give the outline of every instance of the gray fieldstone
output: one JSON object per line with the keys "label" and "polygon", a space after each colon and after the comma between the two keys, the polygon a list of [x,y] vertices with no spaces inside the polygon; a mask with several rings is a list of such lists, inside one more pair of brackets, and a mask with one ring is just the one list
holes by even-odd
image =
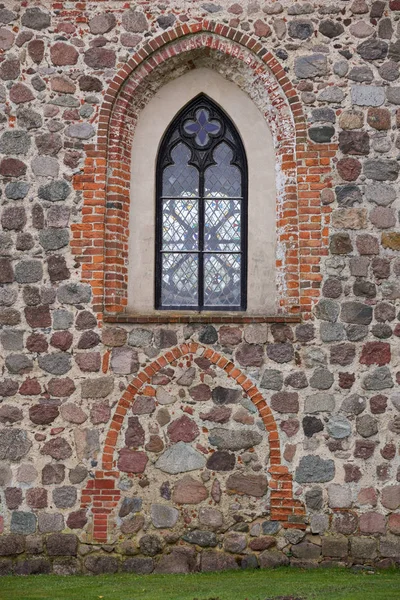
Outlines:
{"label": "gray fieldstone", "polygon": [[363,325],[369,325],[372,320],[372,307],[362,303],[353,301],[354,302],[346,302],[342,303],[341,310],[341,320],[347,323]]}
{"label": "gray fieldstone", "polygon": [[176,509],[167,505],[159,504],[152,504],[150,511],[151,518],[153,525],[157,528],[171,528],[175,526],[179,517],[179,511]]}
{"label": "gray fieldstone", "polygon": [[24,129],[30,130],[39,128],[43,125],[43,120],[41,115],[30,108],[24,106],[20,106],[17,110],[17,122],[18,126]]}
{"label": "gray fieldstone", "polygon": [[339,323],[321,322],[320,327],[320,337],[323,342],[331,342],[340,341],[345,339],[345,332],[343,324]]}
{"label": "gray fieldstone", "polygon": [[301,79],[312,79],[316,77],[322,77],[328,74],[328,70],[327,57],[323,54],[319,54],[317,53],[306,56],[296,57],[295,60],[295,65],[294,67],[296,76]]}
{"label": "gray fieldstone", "polygon": [[353,81],[361,83],[366,82],[370,83],[373,81],[374,77],[372,70],[364,65],[359,67],[353,67],[348,74],[348,78]]}
{"label": "gray fieldstone", "polygon": [[41,280],[43,276],[43,270],[42,263],[38,260],[24,260],[17,263],[15,267],[15,278],[18,283],[32,283],[37,282]]}
{"label": "gray fieldstone", "polygon": [[11,520],[10,529],[11,533],[27,535],[35,533],[36,531],[37,520],[35,514],[30,512],[18,511],[14,511],[11,516]]}
{"label": "gray fieldstone", "polygon": [[20,200],[24,198],[28,193],[30,187],[29,183],[21,181],[17,181],[8,183],[5,189],[5,194],[8,199],[15,200]]}
{"label": "gray fieldstone", "polygon": [[135,347],[139,347],[144,348],[151,345],[153,338],[153,332],[149,330],[140,328],[135,328],[130,332],[128,340],[128,344]]}
{"label": "gray fieldstone", "polygon": [[376,86],[360,85],[351,85],[351,97],[353,105],[366,106],[381,106],[385,101],[385,89]]}
{"label": "gray fieldstone", "polygon": [[111,368],[114,373],[119,374],[124,374],[126,375],[131,374],[137,371],[139,367],[138,356],[137,351],[130,347],[126,346],[120,347],[114,347],[112,351],[111,358]]}
{"label": "gray fieldstone", "polygon": [[113,29],[116,24],[116,20],[115,16],[111,13],[102,13],[96,15],[89,20],[89,28],[91,33],[95,35],[107,33]]}
{"label": "gray fieldstone", "polygon": [[340,305],[336,302],[332,300],[327,299],[323,299],[318,302],[315,308],[315,314],[317,318],[325,321],[334,322],[336,321],[339,315],[340,309]]}
{"label": "gray fieldstone", "polygon": [[283,383],[283,376],[281,372],[277,370],[273,369],[266,369],[263,374],[262,379],[261,377],[260,387],[264,389],[269,389],[279,391],[282,389]]}
{"label": "gray fieldstone", "polygon": [[58,301],[63,304],[84,304],[90,302],[91,296],[91,286],[89,285],[77,283],[66,283],[68,284],[63,284],[58,288],[57,295]]}
{"label": "gray fieldstone", "polygon": [[364,378],[362,382],[362,387],[367,390],[380,390],[394,387],[394,385],[389,367],[383,366],[382,367],[378,367],[371,372],[368,373]]}
{"label": "gray fieldstone", "polygon": [[75,487],[69,486],[65,486],[63,487],[55,488],[52,495],[54,504],[58,508],[70,508],[74,506],[76,502],[77,498],[77,491]]}
{"label": "gray fieldstone", "polygon": [[327,424],[327,430],[329,435],[335,439],[342,439],[347,437],[351,435],[352,429],[350,421],[345,417],[340,415],[336,415],[331,417]]}
{"label": "gray fieldstone", "polygon": [[113,390],[114,386],[114,381],[112,377],[98,377],[95,379],[86,379],[81,382],[81,394],[84,399],[91,398],[95,399],[104,398],[108,396]]}
{"label": "gray fieldstone", "polygon": [[344,399],[341,405],[340,410],[342,412],[349,415],[358,415],[362,413],[366,407],[366,399],[358,394],[354,394]]}
{"label": "gray fieldstone", "polygon": [[295,480],[299,483],[328,482],[332,480],[335,475],[335,466],[334,461],[330,459],[326,460],[323,459],[318,456],[308,455],[301,458],[295,473]]}
{"label": "gray fieldstone", "polygon": [[27,8],[22,16],[21,23],[25,27],[39,31],[48,28],[50,25],[50,15],[46,12],[42,11],[39,7],[35,7],[31,8]]}
{"label": "gray fieldstone", "polygon": [[334,377],[332,373],[328,370],[322,367],[318,367],[314,372],[309,381],[310,382],[310,386],[316,389],[320,389],[324,390],[328,389],[332,386],[334,381]]}
{"label": "gray fieldstone", "polygon": [[320,102],[326,102],[336,104],[338,104],[343,101],[345,95],[342,89],[333,85],[322,90],[319,94],[317,98]]}
{"label": "gray fieldstone", "polygon": [[73,324],[73,315],[71,312],[61,309],[53,311],[53,328],[56,330],[65,330],[70,328]]}
{"label": "gray fieldstone", "polygon": [[305,407],[304,409],[306,413],[333,412],[335,409],[335,398],[333,394],[321,393],[317,393],[312,395],[305,398]]}
{"label": "gray fieldstone", "polygon": [[5,365],[8,371],[13,374],[23,374],[27,373],[31,371],[33,366],[32,360],[25,354],[9,354],[5,360]]}
{"label": "gray fieldstone", "polygon": [[[39,187],[38,194],[41,199],[53,202],[63,201],[67,199],[71,191],[70,185],[66,181],[62,179],[63,180],[56,180],[48,184]],[[48,162],[46,166],[47,169]]]}
{"label": "gray fieldstone", "polygon": [[55,532],[62,531],[65,527],[63,514],[57,513],[46,513],[40,512],[38,515],[38,524],[39,532],[44,533],[51,533]]}
{"label": "gray fieldstone", "polygon": [[385,180],[393,181],[397,180],[400,168],[400,166],[396,160],[369,159],[364,162],[363,171],[364,175],[368,178],[377,181],[387,181]]}
{"label": "gray fieldstone", "polygon": [[372,436],[378,433],[378,421],[370,415],[367,414],[357,417],[356,422],[356,430],[362,437],[367,438]]}
{"label": "gray fieldstone", "polygon": [[7,155],[26,155],[29,151],[31,144],[31,139],[29,135],[26,131],[22,130],[13,130],[4,132],[0,139],[0,152]]}
{"label": "gray fieldstone", "polygon": [[68,372],[71,368],[71,355],[64,352],[59,352],[57,353],[50,354],[38,357],[39,366],[45,371],[54,375],[63,375]]}
{"label": "gray fieldstone", "polygon": [[72,124],[67,127],[65,131],[65,135],[72,138],[81,140],[85,140],[89,139],[95,135],[95,131],[92,125],[88,123],[78,123],[76,124]]}
{"label": "gray fieldstone", "polygon": [[175,474],[200,469],[204,467],[206,463],[206,459],[204,455],[197,451],[189,444],[182,442],[178,442],[169,448],[160,456],[154,466],[166,473]]}
{"label": "gray fieldstone", "polygon": [[182,539],[188,543],[197,545],[203,547],[215,547],[217,544],[217,538],[215,533],[207,531],[199,530],[194,530],[182,536]]}
{"label": "gray fieldstone", "polygon": [[261,443],[262,439],[263,439],[261,434],[251,429],[230,430],[221,428],[215,428],[210,432],[209,439],[209,443],[219,449],[226,450],[238,450],[250,448]]}
{"label": "gray fieldstone", "polygon": [[57,250],[62,248],[68,245],[69,241],[69,233],[68,229],[50,228],[44,229],[39,233],[39,240],[41,245],[46,251]]}
{"label": "gray fieldstone", "polygon": [[[34,174],[39,177],[48,177],[57,178],[59,174],[59,165],[58,160],[49,156],[36,156],[31,163],[32,169]],[[69,190],[68,183],[67,185]],[[46,194],[49,192],[45,192]],[[42,194],[43,197],[43,191]]]}

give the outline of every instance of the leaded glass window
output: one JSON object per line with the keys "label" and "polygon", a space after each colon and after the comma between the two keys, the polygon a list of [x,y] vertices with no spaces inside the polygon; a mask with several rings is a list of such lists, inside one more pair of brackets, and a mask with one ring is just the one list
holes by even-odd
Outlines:
{"label": "leaded glass window", "polygon": [[246,306],[247,231],[247,166],[243,144],[233,124],[224,112],[205,95],[200,95],[182,110],[170,125],[162,141],[159,152],[157,170],[156,271],[156,309],[217,310],[244,310]]}

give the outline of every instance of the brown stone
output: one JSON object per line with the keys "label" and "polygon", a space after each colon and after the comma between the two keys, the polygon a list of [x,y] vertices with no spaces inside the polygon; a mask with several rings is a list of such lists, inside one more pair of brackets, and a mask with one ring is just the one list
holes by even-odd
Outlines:
{"label": "brown stone", "polygon": [[214,407],[207,413],[203,413],[205,412],[200,413],[200,419],[213,422],[220,423],[226,423],[230,419],[231,413],[231,409],[226,406],[217,406],[219,407]]}
{"label": "brown stone", "polygon": [[236,327],[226,326],[222,326],[219,330],[219,339],[221,344],[224,345],[232,346],[236,345],[240,343],[242,338],[242,334],[241,329]]}
{"label": "brown stone", "polygon": [[26,501],[28,505],[32,508],[43,508],[47,507],[47,490],[44,488],[32,488],[26,491]]}
{"label": "brown stone", "polygon": [[154,398],[147,396],[139,396],[135,398],[132,407],[132,413],[140,415],[141,414],[152,414],[155,410],[156,406]]}
{"label": "brown stone", "polygon": [[57,378],[51,379],[48,383],[48,390],[51,395],[57,397],[67,397],[71,395],[75,390],[75,385],[72,379],[68,378],[61,379],[63,378]]}
{"label": "brown stone", "polygon": [[111,416],[111,409],[107,401],[98,401],[91,406],[90,413],[90,418],[93,424],[96,425],[102,423],[107,423]]}
{"label": "brown stone", "polygon": [[256,366],[259,367],[263,364],[263,360],[264,356],[263,346],[255,344],[242,343],[238,348],[236,352],[236,359],[242,367]]}
{"label": "brown stone", "polygon": [[145,446],[146,451],[156,453],[162,452],[164,449],[164,443],[161,438],[157,435],[150,435],[149,441]]}
{"label": "brown stone", "polygon": [[45,305],[40,306],[25,307],[24,311],[26,320],[29,325],[33,328],[45,328],[51,326],[51,318],[49,306]]}
{"label": "brown stone", "polygon": [[53,91],[66,94],[74,94],[76,90],[76,86],[72,80],[65,76],[54,75],[51,79],[50,84]]}
{"label": "brown stone", "polygon": [[148,458],[144,452],[139,451],[135,451],[128,448],[122,448],[119,452],[118,465],[118,469],[124,472],[131,473],[144,473],[148,460]]}
{"label": "brown stone", "polygon": [[145,437],[145,433],[143,428],[141,425],[138,417],[129,417],[128,422],[128,427],[125,434],[125,442],[127,446],[133,448],[137,448],[144,445]]}
{"label": "brown stone", "polygon": [[70,457],[72,454],[72,450],[70,444],[63,438],[58,437],[50,440],[45,443],[41,450],[41,454],[49,455],[56,460],[63,460]]}
{"label": "brown stone", "polygon": [[367,117],[367,121],[369,125],[375,129],[380,130],[386,130],[390,129],[391,125],[391,120],[390,111],[385,108],[378,108],[372,107],[368,109]]}
{"label": "brown stone", "polygon": [[198,402],[200,402],[207,401],[211,399],[211,390],[209,386],[205,384],[200,384],[190,388],[189,393],[192,399]]}
{"label": "brown stone", "polygon": [[268,482],[265,475],[249,475],[238,472],[229,476],[226,485],[228,493],[235,493],[243,495],[247,495],[257,497],[261,497],[266,494],[268,486]]}
{"label": "brown stone", "polygon": [[198,504],[208,498],[208,491],[204,485],[200,482],[188,475],[177,481],[174,487],[172,498],[173,502],[180,504]]}
{"label": "brown stone", "polygon": [[183,416],[173,421],[168,425],[167,431],[171,442],[175,443],[180,441],[187,442],[192,442],[199,434],[199,430],[195,422],[186,415]]}
{"label": "brown stone", "polygon": [[346,181],[355,181],[359,176],[361,172],[361,163],[357,159],[353,158],[345,158],[339,160],[337,164],[337,170],[340,176]]}
{"label": "brown stone", "polygon": [[271,408],[276,411],[282,413],[297,413],[299,410],[298,392],[279,392],[271,395]]}
{"label": "brown stone", "polygon": [[370,398],[370,408],[372,413],[375,414],[381,414],[385,413],[387,406],[387,397],[383,395],[377,395]]}
{"label": "brown stone", "polygon": [[274,537],[270,536],[263,536],[261,537],[255,538],[251,540],[249,544],[249,548],[255,551],[259,551],[266,550],[276,545],[276,540]]}
{"label": "brown stone", "polygon": [[52,63],[57,66],[75,65],[78,60],[79,54],[75,47],[69,44],[62,42],[57,42],[51,46],[50,51],[50,55]]}
{"label": "brown stone", "polygon": [[387,233],[383,233],[381,238],[382,244],[384,248],[388,248],[392,250],[399,251],[400,249],[400,233],[396,232],[389,232]]}
{"label": "brown stone", "polygon": [[50,404],[37,404],[29,408],[29,416],[31,421],[36,424],[43,425],[47,425],[53,422],[57,418],[59,414],[59,410],[57,406]]}
{"label": "brown stone", "polygon": [[37,379],[31,378],[28,377],[21,385],[19,391],[20,395],[39,395],[41,392],[41,387]]}
{"label": "brown stone", "polygon": [[69,514],[67,520],[67,526],[71,529],[83,529],[85,526],[88,520],[86,514],[86,510],[82,509],[81,510],[75,511]]}
{"label": "brown stone", "polygon": [[62,418],[68,422],[76,424],[81,424],[86,421],[88,417],[84,411],[77,405],[73,403],[66,403],[61,406],[61,414]]}
{"label": "brown stone", "polygon": [[104,328],[102,331],[102,341],[105,345],[113,347],[117,347],[122,346],[126,343],[127,339],[127,333],[125,329],[119,328]]}
{"label": "brown stone", "polygon": [[69,349],[72,343],[73,339],[72,333],[68,331],[56,331],[52,336],[50,340],[50,344],[54,347],[59,349],[65,351]]}
{"label": "brown stone", "polygon": [[34,99],[34,95],[29,87],[21,83],[16,83],[11,87],[10,94],[10,100],[16,104],[20,104],[32,101]]}
{"label": "brown stone", "polygon": [[391,357],[391,351],[389,343],[379,342],[368,342],[362,347],[362,352],[360,358],[360,363],[363,364],[370,365],[375,364],[381,366],[385,365],[390,363]]}
{"label": "brown stone", "polygon": [[7,177],[20,177],[26,174],[27,166],[23,162],[18,159],[12,158],[4,158],[0,163],[0,175]]}
{"label": "brown stone", "polygon": [[285,421],[281,421],[280,426],[280,427],[286,434],[289,437],[295,436],[300,427],[300,424],[298,420],[294,419],[289,419]]}
{"label": "brown stone", "polygon": [[208,458],[206,467],[212,471],[231,471],[235,467],[236,459],[234,454],[227,451],[216,451]]}
{"label": "brown stone", "polygon": [[34,39],[29,42],[27,47],[29,56],[35,64],[40,64],[43,58],[44,54],[44,40]]}
{"label": "brown stone", "polygon": [[362,474],[360,469],[357,465],[351,464],[344,464],[345,478],[344,480],[346,484],[347,483],[354,482],[358,482],[361,478]]}

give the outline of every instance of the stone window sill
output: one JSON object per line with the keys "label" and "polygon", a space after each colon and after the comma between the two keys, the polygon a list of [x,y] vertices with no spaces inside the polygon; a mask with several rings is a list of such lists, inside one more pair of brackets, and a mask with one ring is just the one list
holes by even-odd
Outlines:
{"label": "stone window sill", "polygon": [[228,323],[241,324],[270,323],[300,323],[302,319],[301,315],[293,314],[261,315],[253,315],[246,313],[235,312],[227,313],[209,312],[193,313],[174,311],[161,311],[151,314],[142,314],[125,312],[116,314],[105,313],[102,320],[106,323],[147,324],[174,324],[185,323],[224,324]]}

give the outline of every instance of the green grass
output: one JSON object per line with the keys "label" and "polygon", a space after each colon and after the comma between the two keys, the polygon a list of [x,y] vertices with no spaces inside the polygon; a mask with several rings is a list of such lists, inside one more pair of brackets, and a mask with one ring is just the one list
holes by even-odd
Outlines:
{"label": "green grass", "polygon": [[241,572],[231,572],[182,575],[158,575],[138,576],[127,574],[96,576],[54,576],[4,577],[0,579],[0,600],[6,600],[195,600],[262,600],[290,595],[307,600],[379,600],[400,599],[400,571],[389,570],[372,573],[357,573],[343,569],[320,569],[304,571],[294,568],[281,568],[273,570],[261,570]]}

